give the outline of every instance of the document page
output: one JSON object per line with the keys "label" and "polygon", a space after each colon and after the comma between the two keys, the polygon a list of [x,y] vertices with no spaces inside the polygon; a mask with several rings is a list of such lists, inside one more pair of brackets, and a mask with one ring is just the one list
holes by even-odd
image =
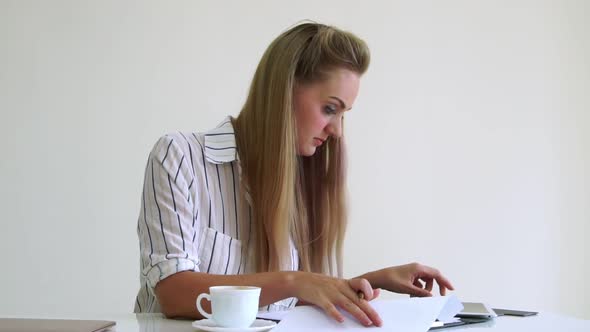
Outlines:
{"label": "document page", "polygon": [[[454,296],[415,298],[387,300],[377,300],[370,302],[383,320],[382,331],[426,332],[437,318],[442,321],[451,321],[454,315],[461,311],[463,307],[460,301]],[[361,331],[368,332],[367,328],[357,322],[355,318],[343,311],[345,318],[344,322],[340,323],[327,315],[320,309],[314,306],[300,306],[291,310],[272,331],[275,332],[283,332],[312,330],[320,332],[335,331]]]}

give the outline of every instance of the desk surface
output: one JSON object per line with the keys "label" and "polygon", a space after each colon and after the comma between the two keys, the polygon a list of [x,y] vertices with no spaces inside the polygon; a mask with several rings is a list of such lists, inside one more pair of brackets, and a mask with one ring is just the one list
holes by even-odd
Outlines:
{"label": "desk surface", "polygon": [[[522,331],[531,332],[541,331],[546,332],[562,331],[573,332],[590,332],[590,320],[581,320],[551,313],[540,313],[536,316],[528,317],[517,317],[501,316],[490,322],[437,330],[442,332],[447,331],[454,331],[469,330],[469,332],[481,331],[494,332],[518,332]],[[34,317],[37,318],[69,318],[90,319],[109,320],[117,322],[115,332],[190,332],[199,331],[192,327],[192,321],[186,320],[176,320],[166,319],[160,314],[120,314],[118,315],[100,315],[92,317]],[[368,328],[367,331],[388,331],[385,325],[382,329]]]}
{"label": "desk surface", "polygon": [[[536,316],[528,317],[517,317],[501,316],[490,322],[440,330],[437,331],[456,331],[460,330],[497,332],[508,332],[525,331],[529,332],[542,331],[578,331],[590,332],[590,321],[576,319],[565,316],[549,313],[540,313]],[[109,319],[117,321],[117,332],[156,332],[165,331],[172,332],[197,331],[192,326],[192,321],[186,321],[165,319],[162,315],[156,314],[130,314]],[[382,330],[387,331],[386,326]]]}

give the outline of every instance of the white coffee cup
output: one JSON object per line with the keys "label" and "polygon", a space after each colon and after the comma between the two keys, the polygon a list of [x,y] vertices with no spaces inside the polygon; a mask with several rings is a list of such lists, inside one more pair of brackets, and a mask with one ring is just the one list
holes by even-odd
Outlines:
{"label": "white coffee cup", "polygon": [[[200,314],[209,319],[212,319],[219,327],[234,328],[245,328],[250,327],[255,320],[259,307],[259,299],[261,290],[259,287],[247,286],[215,286],[209,288],[209,293],[203,293],[198,296],[196,300],[196,305]],[[207,313],[201,306],[201,301],[204,297],[211,302],[211,314]]]}

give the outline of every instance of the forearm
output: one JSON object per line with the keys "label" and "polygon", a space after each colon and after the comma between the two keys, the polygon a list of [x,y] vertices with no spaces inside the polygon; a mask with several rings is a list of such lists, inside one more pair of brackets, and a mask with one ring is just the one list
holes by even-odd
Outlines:
{"label": "forearm", "polygon": [[383,288],[387,288],[384,286],[384,282],[377,271],[373,271],[366,273],[355,278],[361,278],[366,279],[370,283],[372,288],[374,289]]}
{"label": "forearm", "polygon": [[[297,272],[276,272],[260,273],[244,275],[217,275],[188,271],[175,274],[161,281],[156,285],[155,292],[163,312],[169,318],[179,318],[179,317],[196,319],[203,318],[196,309],[195,301],[198,295],[202,293],[208,293],[211,286],[227,285],[240,286],[256,286],[261,288],[260,306],[264,306],[278,301],[282,299],[294,296],[294,289],[295,279]],[[205,310],[210,312],[210,304],[207,300],[201,303]]]}

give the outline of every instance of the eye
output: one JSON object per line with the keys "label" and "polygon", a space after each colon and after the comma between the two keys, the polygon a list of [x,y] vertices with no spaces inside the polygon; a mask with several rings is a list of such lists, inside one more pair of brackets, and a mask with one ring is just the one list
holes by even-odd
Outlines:
{"label": "eye", "polygon": [[329,115],[332,115],[337,113],[337,110],[335,106],[333,105],[326,105],[324,108],[324,112]]}

